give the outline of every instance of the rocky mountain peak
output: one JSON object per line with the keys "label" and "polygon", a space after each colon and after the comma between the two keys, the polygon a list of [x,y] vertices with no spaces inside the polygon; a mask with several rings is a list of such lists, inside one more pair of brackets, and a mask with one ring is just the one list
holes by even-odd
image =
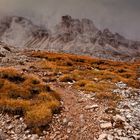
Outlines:
{"label": "rocky mountain peak", "polygon": [[99,57],[109,59],[121,60],[125,58],[125,59],[129,60],[136,57],[139,57],[140,51],[140,42],[136,41],[133,41],[129,40],[117,33],[112,33],[109,29],[99,30],[94,24],[92,20],[84,18],[85,19],[79,19],[73,18],[69,15],[61,16],[61,20],[59,24],[57,24],[53,33],[48,29],[44,27],[33,24],[30,20],[23,17],[19,17],[15,16],[11,17],[6,17],[0,21],[0,40],[12,46],[29,49],[43,49],[51,51],[62,52],[72,53],[77,54],[90,55],[94,57]]}

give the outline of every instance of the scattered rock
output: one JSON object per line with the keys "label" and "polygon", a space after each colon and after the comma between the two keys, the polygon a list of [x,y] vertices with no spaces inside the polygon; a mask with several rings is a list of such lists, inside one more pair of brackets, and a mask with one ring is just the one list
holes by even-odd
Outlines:
{"label": "scattered rock", "polygon": [[6,128],[9,130],[10,130],[15,126],[11,125],[10,125]]}
{"label": "scattered rock", "polygon": [[114,140],[114,137],[112,135],[108,134],[107,136],[107,140]]}
{"label": "scattered rock", "polygon": [[84,108],[87,110],[94,109],[98,108],[98,105],[96,104],[94,105],[88,105]]}
{"label": "scattered rock", "polygon": [[125,117],[123,117],[117,114],[116,116],[113,116],[113,119],[115,122],[120,121],[125,122]]}
{"label": "scattered rock", "polygon": [[68,123],[68,119],[66,118],[63,119],[63,124],[67,124]]}
{"label": "scattered rock", "polygon": [[0,130],[0,140],[5,140],[6,139],[6,135],[1,131],[3,130]]}
{"label": "scattered rock", "polygon": [[107,138],[107,134],[104,134],[104,133],[100,135],[98,139],[99,140],[103,140]]}
{"label": "scattered rock", "polygon": [[36,134],[33,134],[31,138],[31,140],[38,140],[39,138],[40,137]]}
{"label": "scattered rock", "polygon": [[89,127],[85,126],[82,128],[81,129],[81,133],[82,133]]}
{"label": "scattered rock", "polygon": [[101,123],[100,125],[101,129],[111,129],[112,127],[112,123],[110,122],[104,122],[106,123]]}
{"label": "scattered rock", "polygon": [[72,127],[73,126],[73,122],[68,122],[68,127]]}
{"label": "scattered rock", "polygon": [[120,88],[121,89],[123,89],[127,87],[127,84],[126,84],[121,81],[121,82],[116,83],[116,86]]}
{"label": "scattered rock", "polygon": [[71,133],[71,129],[69,127],[67,130],[68,135],[69,134]]}

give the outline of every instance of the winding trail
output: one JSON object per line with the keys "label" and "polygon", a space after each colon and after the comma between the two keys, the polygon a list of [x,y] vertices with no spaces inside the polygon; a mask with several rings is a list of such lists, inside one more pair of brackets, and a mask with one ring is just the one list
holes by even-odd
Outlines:
{"label": "winding trail", "polygon": [[[64,88],[56,84],[54,86],[54,84],[50,86],[61,95],[63,107],[62,111],[60,115],[57,119],[55,118],[52,122],[51,126],[50,127],[50,133],[47,138],[48,139],[55,139],[55,140],[59,139],[78,140],[92,140],[97,138],[99,134],[100,130],[99,125],[99,121],[102,116],[103,111],[103,107],[100,103],[100,106],[99,103],[97,104],[96,100],[93,95],[85,95],[73,89],[69,86],[67,86]],[[93,105],[97,105],[98,107],[96,108],[86,109],[86,107],[91,106]],[[56,133],[57,131],[58,135]]]}

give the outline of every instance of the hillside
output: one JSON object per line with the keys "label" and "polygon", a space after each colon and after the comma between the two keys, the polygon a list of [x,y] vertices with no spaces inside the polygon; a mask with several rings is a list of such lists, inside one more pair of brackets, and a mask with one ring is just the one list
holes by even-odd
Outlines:
{"label": "hillside", "polygon": [[5,17],[0,23],[0,40],[5,43],[9,45],[16,46],[16,47],[24,49],[24,48],[28,49],[37,50],[44,50],[56,52],[62,52],[83,55],[87,55],[99,58],[123,61],[122,60],[128,61],[132,60],[133,61],[139,59],[140,53],[140,42],[136,41],[133,41],[129,40],[122,36],[117,33],[112,33],[109,29],[105,29],[102,31],[97,28],[91,20],[87,19],[73,19],[71,16],[67,15],[66,16],[62,16],[61,22],[57,24],[53,31],[44,27],[39,26],[35,25],[29,20],[23,17]]}
{"label": "hillside", "polygon": [[29,20],[23,17],[19,17],[15,16],[11,17],[6,17],[0,21],[0,140],[67,140],[139,140],[140,138],[140,75],[140,42],[129,40],[117,33],[112,33],[109,29],[99,30],[90,19],[73,19],[70,15],[62,16],[61,21],[56,26],[53,31],[44,27],[36,25]]}
{"label": "hillside", "polygon": [[45,51],[19,50],[14,49],[9,51],[11,47],[1,42],[2,51],[0,53],[6,56],[0,56],[0,108],[1,112],[0,117],[0,139],[18,139],[43,140],[47,139],[48,140],[60,139],[67,140],[89,140],[96,139],[100,140],[107,139],[118,139],[122,140],[127,139],[139,139],[140,125],[139,114],[140,108],[139,104],[140,100],[140,65],[139,61],[131,63],[123,62],[118,62],[107,60],[94,58],[86,56],[75,55],[64,53],[53,53]]}

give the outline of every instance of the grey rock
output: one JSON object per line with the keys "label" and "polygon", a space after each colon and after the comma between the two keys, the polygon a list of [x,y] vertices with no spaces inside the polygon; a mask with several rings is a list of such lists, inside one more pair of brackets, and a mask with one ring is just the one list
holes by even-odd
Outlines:
{"label": "grey rock", "polygon": [[116,86],[120,88],[121,89],[123,89],[127,87],[127,84],[126,84],[121,81],[121,82],[116,83]]}

